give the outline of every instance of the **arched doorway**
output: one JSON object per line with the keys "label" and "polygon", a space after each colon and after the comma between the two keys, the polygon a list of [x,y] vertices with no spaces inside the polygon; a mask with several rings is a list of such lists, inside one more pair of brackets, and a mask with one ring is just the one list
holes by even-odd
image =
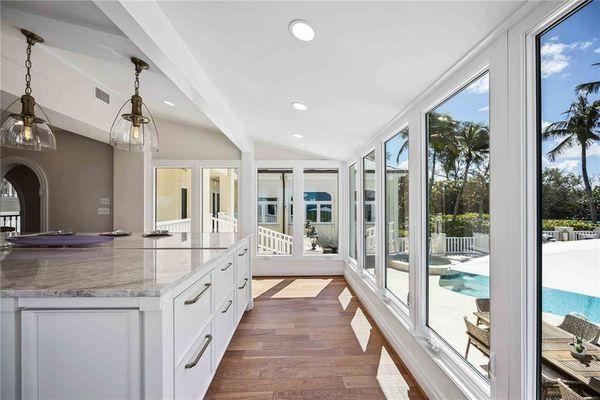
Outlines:
{"label": "arched doorway", "polygon": [[[46,175],[39,165],[31,160],[20,157],[9,156],[1,159],[1,184],[8,190],[3,190],[2,208],[3,214],[15,215],[14,210],[18,208],[18,227],[20,232],[41,232],[47,230],[48,219],[48,187]],[[4,230],[10,230],[6,227],[17,227],[13,216],[10,221],[2,216],[0,223]],[[15,201],[19,202],[18,207],[14,206]]]}

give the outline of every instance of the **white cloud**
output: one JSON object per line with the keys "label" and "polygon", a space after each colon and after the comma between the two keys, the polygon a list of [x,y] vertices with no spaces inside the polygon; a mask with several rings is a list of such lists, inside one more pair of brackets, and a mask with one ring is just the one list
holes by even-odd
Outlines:
{"label": "white cloud", "polygon": [[542,125],[541,123],[542,130],[545,130],[551,123],[547,121],[542,121]]}
{"label": "white cloud", "polygon": [[592,46],[593,42],[594,41],[587,41],[585,42],[579,43],[579,49],[584,50]]}
{"label": "white cloud", "polygon": [[479,108],[477,111],[479,112],[483,112],[489,110],[489,106],[484,106],[486,107]]}
{"label": "white cloud", "polygon": [[485,74],[475,81],[468,86],[467,89],[469,92],[481,94],[481,93],[485,93],[489,92],[489,74]]}
{"label": "white cloud", "polygon": [[593,51],[596,53],[600,54],[600,47],[595,50]]}
{"label": "white cloud", "polygon": [[[581,148],[579,145],[575,145],[564,152],[557,157],[558,160],[577,159],[581,159]],[[600,143],[596,142],[589,147],[587,149],[586,153],[588,158],[592,156],[600,156]]]}
{"label": "white cloud", "polygon": [[562,71],[569,66],[569,57],[564,53],[575,48],[576,48],[578,44],[569,44],[553,42],[542,45],[540,50],[541,58],[541,73],[543,78],[546,78]]}
{"label": "white cloud", "polygon": [[557,35],[555,36],[553,36],[549,38],[549,41],[554,42],[558,41],[559,40],[559,36]]}
{"label": "white cloud", "polygon": [[563,170],[563,171],[576,172],[580,169],[579,164],[580,166],[580,160],[574,159],[576,160],[564,160],[550,165],[554,168],[557,168]]}

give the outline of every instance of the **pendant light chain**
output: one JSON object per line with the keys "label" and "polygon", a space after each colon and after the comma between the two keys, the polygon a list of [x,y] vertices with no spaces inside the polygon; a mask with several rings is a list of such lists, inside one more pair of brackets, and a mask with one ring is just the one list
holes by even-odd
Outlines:
{"label": "pendant light chain", "polygon": [[27,58],[25,62],[26,71],[25,80],[26,85],[25,92],[28,95],[30,95],[32,90],[30,85],[31,83],[31,69],[32,65],[31,58],[32,42],[28,41],[27,51],[26,49]]}
{"label": "pendant light chain", "polygon": [[136,68],[135,79],[134,85],[135,91],[135,95],[139,95],[139,78],[140,72],[139,68]]}

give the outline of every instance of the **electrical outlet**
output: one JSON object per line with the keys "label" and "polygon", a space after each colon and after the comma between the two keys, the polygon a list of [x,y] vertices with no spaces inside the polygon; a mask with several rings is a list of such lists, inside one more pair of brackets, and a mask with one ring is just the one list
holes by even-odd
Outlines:
{"label": "electrical outlet", "polygon": [[110,203],[110,198],[100,198],[100,205],[109,205]]}
{"label": "electrical outlet", "polygon": [[109,215],[110,213],[110,208],[98,208],[98,215]]}

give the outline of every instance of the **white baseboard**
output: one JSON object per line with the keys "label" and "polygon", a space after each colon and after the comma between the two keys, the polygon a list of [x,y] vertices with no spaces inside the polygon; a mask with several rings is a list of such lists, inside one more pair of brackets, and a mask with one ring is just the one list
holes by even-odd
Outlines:
{"label": "white baseboard", "polygon": [[273,258],[274,259],[257,259],[253,260],[252,270],[253,276],[308,276],[331,275],[344,275],[344,260],[289,260]]}
{"label": "white baseboard", "polygon": [[349,284],[358,297],[360,301],[375,321],[378,327],[408,368],[429,399],[450,400],[466,399],[464,394],[444,372],[421,345],[395,317],[381,298],[376,294],[353,268],[347,266],[344,274]]}

